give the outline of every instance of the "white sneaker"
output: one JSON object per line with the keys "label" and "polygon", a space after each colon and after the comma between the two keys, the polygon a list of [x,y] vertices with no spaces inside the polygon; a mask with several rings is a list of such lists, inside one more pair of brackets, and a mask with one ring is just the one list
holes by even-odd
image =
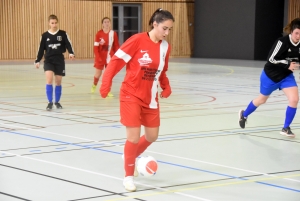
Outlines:
{"label": "white sneaker", "polygon": [[[137,169],[137,165],[135,164],[134,177],[138,177],[139,175],[139,173]],[[124,154],[122,154],[122,158],[124,162]]]}
{"label": "white sneaker", "polygon": [[134,183],[133,178],[132,176],[128,176],[124,178],[123,183],[124,186],[126,190],[132,192],[136,191],[136,187]]}

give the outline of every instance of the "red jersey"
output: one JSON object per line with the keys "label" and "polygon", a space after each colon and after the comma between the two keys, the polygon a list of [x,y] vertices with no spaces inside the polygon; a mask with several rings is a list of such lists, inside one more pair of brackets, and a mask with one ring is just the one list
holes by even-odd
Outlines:
{"label": "red jersey", "polygon": [[152,108],[158,108],[158,81],[165,93],[164,97],[168,97],[171,93],[171,89],[169,84],[169,80],[166,75],[166,72],[168,68],[168,62],[170,51],[170,46],[167,41],[163,40],[155,44],[150,38],[146,32],[143,33],[135,34],[127,40],[125,42],[115,54],[112,58],[105,71],[102,80],[100,91],[102,97],[106,97],[111,88],[113,78],[126,64],[126,75],[121,87],[120,97],[120,101],[129,101],[136,102],[145,107]]}
{"label": "red jersey", "polygon": [[94,51],[95,59],[103,65],[108,64],[111,58],[118,49],[119,48],[119,44],[117,34],[112,30],[111,30],[107,33],[106,34],[103,30],[99,30],[101,31],[98,31],[95,37],[94,46]]}

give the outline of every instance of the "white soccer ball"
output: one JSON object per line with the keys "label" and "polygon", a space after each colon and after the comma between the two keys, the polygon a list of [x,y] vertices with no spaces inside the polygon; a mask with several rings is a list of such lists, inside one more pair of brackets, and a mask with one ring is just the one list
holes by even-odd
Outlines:
{"label": "white soccer ball", "polygon": [[157,162],[152,156],[145,156],[140,158],[137,163],[137,171],[138,171],[140,175],[148,177],[155,175],[158,167]]}

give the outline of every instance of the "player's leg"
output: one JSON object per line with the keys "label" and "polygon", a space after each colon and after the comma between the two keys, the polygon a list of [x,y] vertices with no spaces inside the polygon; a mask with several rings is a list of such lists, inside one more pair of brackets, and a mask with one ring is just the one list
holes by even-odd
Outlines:
{"label": "player's leg", "polygon": [[94,65],[95,71],[93,84],[91,89],[91,93],[94,93],[96,90],[97,85],[102,74],[103,68],[104,70],[104,65],[100,64],[100,63],[95,61]]}
{"label": "player's leg", "polygon": [[273,91],[279,88],[279,85],[274,82],[269,78],[267,76],[264,71],[262,71],[260,79],[260,95],[256,98],[250,102],[245,110],[240,110],[238,114],[239,122],[239,124],[241,128],[245,128],[245,125],[247,121],[248,116],[254,112],[257,108],[258,107],[266,102],[270,95]]}
{"label": "player's leg", "polygon": [[159,108],[155,109],[145,108],[143,106],[142,110],[141,119],[142,125],[146,126],[145,127],[145,135],[141,136],[138,145],[137,153],[136,157],[140,156],[147,148],[149,146],[154,142],[157,140],[159,132],[160,120],[160,112]]}
{"label": "player's leg", "polygon": [[60,57],[58,57],[55,64],[55,71],[54,69],[55,77],[55,103],[54,103],[57,109],[62,109],[62,107],[60,103],[60,101],[62,93],[62,77],[65,76],[65,64],[64,57],[62,56]]}
{"label": "player's leg", "polygon": [[55,103],[54,103],[57,109],[62,109],[62,107],[60,103],[59,104],[62,92],[62,77],[64,76],[60,75],[55,75],[55,85],[56,83],[55,90]]}
{"label": "player's leg", "polygon": [[124,150],[124,161],[125,177],[123,181],[124,188],[128,191],[136,191],[136,187],[134,183],[133,179],[135,168],[136,153],[137,153],[138,144],[140,137],[140,132],[141,122],[140,120],[141,108],[137,103],[131,102],[120,102],[120,108],[121,122],[125,127],[126,125],[126,135],[127,139],[125,143]]}
{"label": "player's leg", "polygon": [[258,107],[266,102],[269,97],[262,94],[259,95],[259,96],[251,101],[245,110],[240,110],[239,113],[239,123],[241,128],[245,128],[245,125],[247,121],[248,116],[256,110],[257,108]]}
{"label": "player's leg", "polygon": [[46,110],[51,110],[53,106],[53,77],[54,65],[50,63],[45,62],[44,64],[44,68],[46,81],[46,95],[48,100],[48,104],[47,105]]}
{"label": "player's leg", "polygon": [[289,103],[286,110],[286,115],[284,125],[282,131],[279,133],[281,134],[290,137],[295,137],[295,135],[291,130],[290,125],[292,122],[295,116],[297,109],[297,107],[299,100],[298,88],[294,78],[291,73],[291,75],[284,79],[281,85],[282,90],[285,94],[288,99]]}

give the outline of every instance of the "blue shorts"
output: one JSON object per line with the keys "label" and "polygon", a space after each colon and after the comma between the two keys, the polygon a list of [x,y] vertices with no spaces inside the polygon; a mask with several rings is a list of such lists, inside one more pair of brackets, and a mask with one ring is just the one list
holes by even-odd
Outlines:
{"label": "blue shorts", "polygon": [[288,76],[279,82],[277,83],[273,81],[266,75],[264,69],[261,74],[260,81],[260,93],[266,96],[268,96],[274,91],[278,89],[280,90],[285,88],[294,87],[296,86],[297,88],[297,84],[294,77],[293,73],[292,73]]}

